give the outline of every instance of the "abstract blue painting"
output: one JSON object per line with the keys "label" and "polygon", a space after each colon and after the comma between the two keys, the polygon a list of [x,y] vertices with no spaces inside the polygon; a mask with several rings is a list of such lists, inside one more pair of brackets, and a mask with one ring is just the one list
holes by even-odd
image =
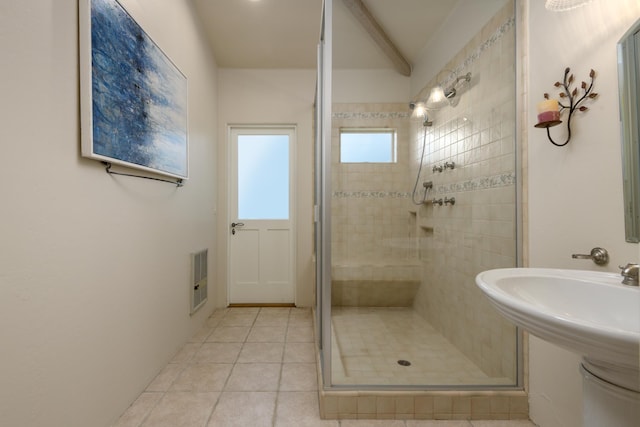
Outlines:
{"label": "abstract blue painting", "polygon": [[[83,155],[101,160],[127,165],[186,179],[188,175],[187,107],[187,79],[128,13],[117,0],[89,0],[90,4],[90,25],[91,101],[90,110],[82,114],[90,114],[91,134],[83,133]],[[85,45],[85,56],[89,47]],[[89,83],[85,81],[86,90]]]}

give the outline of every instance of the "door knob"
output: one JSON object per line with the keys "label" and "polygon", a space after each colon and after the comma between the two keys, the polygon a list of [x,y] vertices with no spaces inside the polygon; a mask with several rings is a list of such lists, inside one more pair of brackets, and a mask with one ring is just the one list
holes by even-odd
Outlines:
{"label": "door knob", "polygon": [[235,235],[236,231],[235,229],[236,227],[240,227],[244,226],[244,223],[238,222],[239,223],[233,222],[231,224],[231,231],[232,235]]}

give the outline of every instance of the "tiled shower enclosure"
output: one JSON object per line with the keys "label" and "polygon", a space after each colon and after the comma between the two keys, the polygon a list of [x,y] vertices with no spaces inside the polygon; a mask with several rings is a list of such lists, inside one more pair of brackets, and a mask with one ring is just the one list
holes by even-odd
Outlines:
{"label": "tiled shower enclosure", "polygon": [[[458,94],[447,107],[428,112],[429,126],[404,103],[351,102],[331,104],[331,277],[330,344],[331,354],[323,353],[331,367],[330,384],[325,380],[322,405],[326,418],[405,418],[410,412],[417,417],[416,403],[419,399],[451,401],[451,406],[419,415],[423,418],[527,418],[526,394],[522,389],[522,366],[517,329],[498,314],[474,283],[475,276],[483,270],[518,266],[517,238],[516,61],[516,2],[506,0],[503,7],[442,69],[413,99],[426,99],[433,85],[450,86],[456,77],[471,73],[471,81],[458,86]],[[387,163],[341,163],[340,158],[340,134],[343,129],[391,129],[396,132],[395,160]],[[413,411],[377,407],[377,403],[400,397],[412,400]],[[494,409],[507,400],[511,403],[497,413]],[[474,410],[471,401],[486,403]],[[356,406],[345,403],[355,398]]]}

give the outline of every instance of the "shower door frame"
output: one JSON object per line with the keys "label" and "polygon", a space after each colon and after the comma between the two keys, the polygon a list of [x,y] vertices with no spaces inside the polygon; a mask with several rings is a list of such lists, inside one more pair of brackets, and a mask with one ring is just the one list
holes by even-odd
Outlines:
{"label": "shower door frame", "polygon": [[331,357],[332,353],[331,338],[331,184],[331,115],[332,109],[331,98],[332,82],[332,0],[323,0],[320,40],[318,46],[318,66],[316,123],[316,173],[315,217],[316,233],[316,321],[322,385],[324,389],[332,389],[331,374],[332,370]]}
{"label": "shower door frame", "polygon": [[[515,384],[503,385],[431,385],[427,384],[419,385],[332,384],[332,360],[331,289],[332,285],[331,258],[331,205],[332,187],[331,183],[332,107],[332,0],[323,0],[320,40],[318,46],[318,68],[316,101],[316,134],[315,165],[316,193],[314,206],[316,231],[316,329],[322,382],[320,386],[322,390],[403,391],[497,391],[526,390],[524,372],[525,356],[524,358],[525,342],[522,330],[516,326],[516,367]],[[521,144],[526,143],[525,122],[522,115],[526,99],[523,82],[525,78],[522,60],[525,53],[525,30],[523,25],[526,9],[525,0],[511,0],[514,4],[515,34],[515,107],[516,111],[514,137],[515,151],[515,239],[516,267],[524,267],[523,244],[523,185],[522,158],[524,150]]]}
{"label": "shower door frame", "polygon": [[[526,79],[525,70],[523,66],[523,58],[527,53],[524,47],[526,43],[525,21],[526,0],[510,0],[514,2],[515,34],[515,94],[516,98],[515,107],[516,111],[514,136],[515,140],[515,201],[516,233],[515,237],[516,267],[525,267],[525,260],[523,249],[525,243],[524,236],[524,207],[525,201],[523,197],[524,181],[522,159],[526,152],[527,137],[526,122],[523,118],[527,98],[524,83]],[[525,384],[525,340],[522,329],[517,325],[516,330],[516,385],[511,388],[526,389]]]}

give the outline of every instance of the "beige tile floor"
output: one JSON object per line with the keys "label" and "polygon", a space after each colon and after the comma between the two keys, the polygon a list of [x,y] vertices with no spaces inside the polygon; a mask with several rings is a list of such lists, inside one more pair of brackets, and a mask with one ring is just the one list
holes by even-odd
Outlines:
{"label": "beige tile floor", "polygon": [[232,308],[217,311],[209,318],[206,327],[192,338],[116,422],[113,427],[311,427],[319,426],[334,427],[530,427],[535,425],[527,421],[467,421],[323,420],[319,419],[316,370],[311,310],[291,308]]}
{"label": "beige tile floor", "polygon": [[[370,384],[413,385],[506,385],[515,383],[515,379],[488,376],[474,363],[438,332],[423,318],[410,307],[332,307],[332,322],[334,339],[332,349],[332,378],[335,384]],[[410,366],[400,366],[397,360],[405,360],[410,362]]]}

